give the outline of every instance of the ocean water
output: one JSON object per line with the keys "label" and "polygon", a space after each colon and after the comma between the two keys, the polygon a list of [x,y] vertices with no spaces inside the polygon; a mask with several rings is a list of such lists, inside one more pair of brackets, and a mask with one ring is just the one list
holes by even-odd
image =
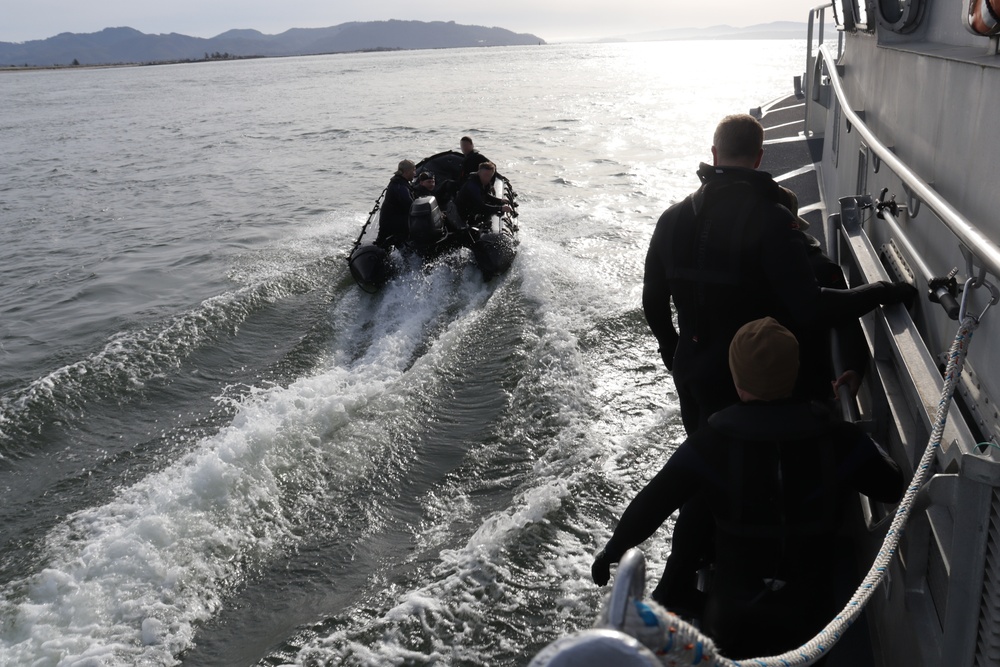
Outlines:
{"label": "ocean water", "polygon": [[[707,158],[717,120],[788,94],[804,66],[805,43],[733,41],[551,46],[358,54],[149,67],[23,72],[0,75],[0,410],[0,664],[40,666],[197,665],[524,665],[549,641],[592,624],[602,593],[589,579],[590,556],[605,542],[616,516],[683,438],[673,391],[640,308],[642,261],[658,213],[696,187],[695,167]],[[397,161],[454,149],[464,133],[509,177],[520,197],[521,246],[511,272],[487,284],[463,262],[445,263],[401,277],[376,296],[363,293],[352,282],[344,258]],[[644,546],[654,577],[669,550],[669,525]]]}

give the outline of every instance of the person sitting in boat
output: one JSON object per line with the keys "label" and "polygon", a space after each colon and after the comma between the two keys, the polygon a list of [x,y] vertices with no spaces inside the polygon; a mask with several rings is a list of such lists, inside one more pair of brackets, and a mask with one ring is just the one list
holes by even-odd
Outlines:
{"label": "person sitting in boat", "polygon": [[414,199],[429,196],[437,197],[436,186],[436,178],[434,174],[423,170],[417,177],[417,184],[413,193]]}
{"label": "person sitting in boat", "polygon": [[491,217],[503,213],[509,213],[513,210],[507,200],[495,197],[488,192],[496,173],[496,167],[492,162],[486,161],[479,165],[478,170],[467,178],[456,196],[455,201],[458,215],[465,224],[476,229],[480,228],[484,223],[488,224]]}
{"label": "person sitting in boat", "polygon": [[471,175],[477,172],[480,165],[490,160],[474,149],[473,140],[467,136],[463,136],[460,141],[460,148],[464,158],[458,182],[463,185]]}
{"label": "person sitting in boat", "polygon": [[408,236],[409,214],[413,198],[413,194],[410,184],[416,173],[415,163],[407,158],[399,162],[397,170],[390,180],[380,209],[378,234],[375,243],[385,249],[402,246],[406,241]]}
{"label": "person sitting in boat", "polygon": [[[619,561],[627,550],[648,539],[677,508],[693,499],[701,497],[711,510],[716,548],[715,569],[701,628],[715,640],[721,654],[736,660],[773,655],[797,648],[818,633],[839,611],[833,573],[839,569],[838,527],[855,491],[887,504],[899,500],[905,482],[900,470],[857,425],[836,420],[820,405],[792,397],[799,367],[798,344],[793,333],[768,316],[739,328],[729,346],[729,364],[740,402],[714,414],[705,426],[689,437],[627,507],[606,546],[597,555],[592,566],[593,582],[603,586],[610,580],[610,565]],[[674,537],[673,549],[687,548]]]}

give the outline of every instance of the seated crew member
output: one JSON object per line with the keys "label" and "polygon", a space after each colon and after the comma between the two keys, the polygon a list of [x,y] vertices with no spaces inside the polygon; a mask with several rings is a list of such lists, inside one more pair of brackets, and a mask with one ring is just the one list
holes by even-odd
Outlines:
{"label": "seated crew member", "polygon": [[411,160],[405,159],[399,162],[397,170],[390,180],[380,209],[378,233],[375,244],[387,249],[392,246],[399,247],[405,243],[408,237],[409,213],[413,198],[410,184],[416,172],[415,165]]}
{"label": "seated crew member", "polygon": [[427,196],[436,196],[436,177],[430,172],[422,171],[417,178],[417,185],[414,191],[414,199]]}
{"label": "seated crew member", "polygon": [[481,164],[489,161],[487,158],[474,149],[473,140],[467,136],[463,136],[460,141],[460,149],[464,156],[461,172],[459,178],[459,184],[464,184],[470,175],[475,173]]}
{"label": "seated crew member", "polygon": [[[834,420],[822,405],[792,398],[798,370],[798,344],[793,334],[770,316],[744,325],[735,334],[729,347],[729,366],[741,401],[714,414],[706,426],[689,437],[627,507],[609,541],[593,562],[592,577],[599,586],[608,583],[611,567],[627,550],[649,538],[678,506],[698,497],[709,506],[714,525],[716,569],[701,628],[714,639],[723,656],[737,660],[778,654],[801,646],[823,628],[838,610],[832,574],[837,568],[837,530],[854,491],[878,501],[895,502],[902,495],[903,473],[857,425]],[[674,549],[688,548],[674,539]]]}
{"label": "seated crew member", "polygon": [[458,213],[462,221],[471,227],[478,228],[482,223],[494,215],[513,212],[509,202],[491,195],[488,191],[496,173],[495,164],[487,161],[480,164],[476,173],[470,175],[459,191],[455,199]]}

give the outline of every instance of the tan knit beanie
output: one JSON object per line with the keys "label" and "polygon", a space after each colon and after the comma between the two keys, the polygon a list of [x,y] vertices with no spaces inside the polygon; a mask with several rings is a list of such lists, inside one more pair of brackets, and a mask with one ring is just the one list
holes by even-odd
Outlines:
{"label": "tan knit beanie", "polygon": [[796,382],[799,366],[799,345],[793,334],[770,316],[746,324],[737,331],[729,347],[729,363],[734,382],[737,387],[757,398],[768,401],[788,397],[792,394]]}

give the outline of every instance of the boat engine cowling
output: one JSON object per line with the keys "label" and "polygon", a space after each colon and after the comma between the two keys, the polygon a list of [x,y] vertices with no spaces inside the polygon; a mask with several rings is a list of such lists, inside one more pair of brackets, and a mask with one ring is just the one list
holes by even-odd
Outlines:
{"label": "boat engine cowling", "polygon": [[349,258],[349,268],[354,279],[363,290],[370,293],[375,293],[393,277],[393,267],[388,252],[383,248],[374,244],[364,244],[357,247],[353,250]]}
{"label": "boat engine cowling", "polygon": [[408,221],[409,243],[417,250],[428,249],[433,247],[447,236],[444,217],[434,196],[426,196],[415,199],[411,204]]}

